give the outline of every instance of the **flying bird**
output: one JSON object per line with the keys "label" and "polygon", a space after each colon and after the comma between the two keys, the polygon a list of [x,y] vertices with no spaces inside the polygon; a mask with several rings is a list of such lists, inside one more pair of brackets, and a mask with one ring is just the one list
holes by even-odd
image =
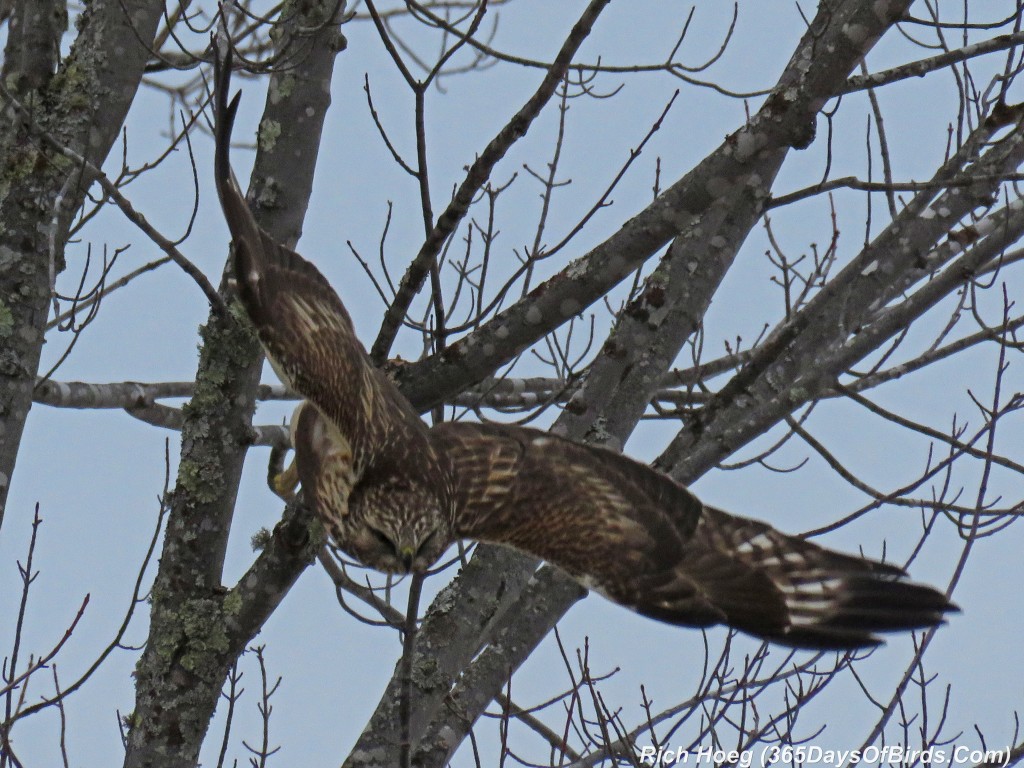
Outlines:
{"label": "flying bird", "polygon": [[839,553],[782,533],[761,522],[734,516],[702,503],[681,484],[647,466],[604,448],[578,444],[548,433],[517,426],[455,422],[427,426],[392,381],[371,363],[336,292],[314,265],[261,230],[229,166],[230,137],[240,94],[227,102],[231,62],[217,57],[215,92],[216,185],[234,245],[234,273],[238,294],[272,365],[284,383],[303,397],[291,421],[293,465],[271,478],[274,491],[287,498],[301,485],[304,502],[313,508],[336,546],[369,567],[392,573],[424,572],[459,538],[509,546],[554,564],[585,586],[645,616],[673,624],[700,627],[722,624],[781,644],[811,649],[849,649],[879,644],[876,632],[912,630],[942,623],[944,613],[957,610],[938,589],[908,581],[903,570],[889,564]]}

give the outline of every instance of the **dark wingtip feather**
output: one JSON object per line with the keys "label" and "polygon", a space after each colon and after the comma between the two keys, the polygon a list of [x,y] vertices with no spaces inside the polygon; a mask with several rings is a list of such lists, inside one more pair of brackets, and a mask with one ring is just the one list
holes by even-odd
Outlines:
{"label": "dark wingtip feather", "polygon": [[[959,612],[959,607],[949,602],[943,593],[927,585],[870,574],[855,574],[842,576],[843,583],[837,594],[815,619],[791,624],[780,634],[768,638],[788,645],[822,649],[853,649],[878,645],[883,641],[874,633],[911,631],[945,624],[945,614]],[[800,602],[798,592],[786,601],[792,617]]]}
{"label": "dark wingtip feather", "polygon": [[826,628],[825,627],[793,629],[784,633],[776,635],[765,635],[764,638],[779,644],[803,650],[826,651],[852,651],[871,648],[883,645],[885,641],[881,638],[869,632],[837,631]]}
{"label": "dark wingtip feather", "polygon": [[215,178],[218,195],[234,244],[234,273],[237,289],[251,316],[257,311],[256,285],[263,272],[265,236],[261,231],[231,169],[230,148],[233,127],[241,96],[240,92],[228,100],[232,68],[232,53],[230,44],[223,46],[223,53],[216,38],[213,43],[215,71],[214,77],[215,145]]}
{"label": "dark wingtip feather", "polygon": [[726,615],[725,622],[745,632],[786,645],[818,649],[853,649],[877,645],[883,641],[875,633],[908,631],[940,625],[946,615],[957,610],[940,590],[908,580],[905,570],[891,564],[832,551],[808,541],[788,536],[762,523],[732,516],[705,506],[704,553],[700,582],[712,604]]}
{"label": "dark wingtip feather", "polygon": [[222,55],[215,39],[213,47],[214,53],[215,169],[215,173],[218,192],[223,206],[228,206],[227,197],[238,192],[232,173],[230,163],[230,143],[235,118],[241,95],[241,91],[228,101],[232,69],[232,53],[230,43],[226,47]]}

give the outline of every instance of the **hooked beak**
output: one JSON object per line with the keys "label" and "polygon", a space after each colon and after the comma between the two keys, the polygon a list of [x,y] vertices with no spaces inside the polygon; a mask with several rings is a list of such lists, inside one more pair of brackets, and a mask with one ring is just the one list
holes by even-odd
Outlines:
{"label": "hooked beak", "polygon": [[415,551],[412,547],[406,546],[401,549],[399,554],[400,554],[401,561],[404,567],[407,572],[411,571],[414,557],[415,555]]}

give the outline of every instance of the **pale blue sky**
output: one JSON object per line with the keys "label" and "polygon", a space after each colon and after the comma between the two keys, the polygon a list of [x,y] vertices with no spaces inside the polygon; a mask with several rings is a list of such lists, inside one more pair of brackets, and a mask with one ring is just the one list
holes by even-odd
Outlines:
{"label": "pale blue sky", "polygon": [[[37,406],[31,412],[0,542],[0,616],[13,616],[19,591],[14,559],[23,557],[35,503],[44,517],[34,563],[39,570],[26,627],[27,652],[45,651],[60,637],[85,593],[92,594],[90,607],[58,663],[63,683],[72,681],[114,634],[154,523],[164,470],[164,441],[169,438],[172,471],[178,455],[177,434],[156,429],[117,411],[70,411]],[[410,98],[368,23],[347,26],[349,49],[339,57],[311,208],[299,249],[328,275],[349,308],[365,343],[370,342],[383,309],[344,242],[374,257],[388,199],[396,204],[388,255],[397,274],[423,237],[413,182],[391,163],[368,116],[362,86],[368,72],[377,107],[401,150],[412,152]],[[272,675],[285,678],[274,700],[271,741],[283,749],[270,765],[335,766],[361,730],[400,654],[396,633],[362,626],[338,609],[330,582],[317,567],[307,571],[260,635]],[[1024,669],[1019,641],[1022,530],[1019,526],[979,543],[954,598],[965,610],[937,635],[926,670],[952,686],[948,733],[965,732],[956,743],[978,743],[971,727],[981,722],[990,748],[1013,738],[1013,712],[1024,704]],[[190,380],[195,371],[198,324],[208,315],[202,294],[186,275],[167,265],[109,299],[55,379],[87,381]],[[558,627],[570,650],[589,638],[594,671],[622,670],[603,690],[631,726],[641,721],[639,685],[662,706],[689,696],[703,646],[700,633],[645,620],[593,596],[574,607]],[[572,103],[560,177],[574,183],[558,193],[547,240],[556,241],[597,196],[680,84],[665,75],[601,76],[599,91],[626,85],[611,101]],[[840,518],[864,500],[804,446],[794,442],[773,460],[778,466],[810,460],[798,473],[777,474],[761,469],[709,473],[695,487],[712,504],[797,532]],[[477,152],[533,89],[541,75],[502,64],[483,72],[444,80],[447,95],[429,94],[428,116],[435,210]],[[614,206],[600,213],[566,255],[578,256],[650,201],[655,158],[661,158],[663,180],[671,183],[742,121],[743,104],[702,89],[684,88],[664,127],[614,194]],[[926,460],[927,443],[882,426],[851,406],[825,404],[809,422],[812,431],[873,484],[888,489],[914,478]],[[923,179],[943,156],[953,78],[942,72],[886,88],[878,95],[889,122],[896,178]],[[730,49],[705,77],[739,91],[771,87],[804,27],[793,3],[744,3]],[[738,334],[748,343],[782,312],[778,289],[769,282],[764,231],[756,229],[707,316],[707,349],[713,358]],[[73,765],[113,765],[121,760],[114,710],[131,711],[134,653],[118,652],[67,706]],[[880,402],[942,429],[957,414],[978,425],[966,388],[987,398],[996,363],[989,349],[876,392]],[[690,5],[667,0],[611,4],[579,57],[590,61],[600,52],[607,64],[664,58]],[[501,200],[500,258],[532,241],[541,190],[521,172],[524,160],[539,170],[550,156],[556,115],[550,108],[495,174],[500,183],[518,170],[518,185]],[[516,0],[502,14],[495,45],[519,55],[550,59],[583,3]],[[177,238],[188,219],[192,190],[188,158],[181,152],[126,190],[135,205],[164,233]],[[251,533],[278,520],[282,506],[263,483],[267,450],[255,449],[248,458],[227,565],[227,584],[249,565]],[[911,509],[885,509],[823,540],[835,547],[902,559],[910,553],[921,515]],[[202,201],[194,235],[181,250],[216,282],[229,239],[212,188],[210,140],[194,140]],[[808,711],[808,723],[835,720],[814,743],[834,749],[856,747],[875,717],[856,686],[846,681]],[[866,97],[848,96],[836,125],[833,176],[864,173]],[[539,702],[569,685],[550,637],[513,680],[514,697],[522,706]],[[95,252],[131,243],[118,268],[125,272],[159,255],[115,210],[99,215],[82,235]],[[159,153],[168,112],[163,97],[149,90],[140,96],[128,120],[129,157],[136,164]],[[827,241],[831,227],[823,200],[774,214],[776,232],[794,254]],[[692,34],[680,58],[696,64],[717,48],[731,11],[724,2],[697,2]],[[961,546],[948,525],[931,539],[912,570],[915,579],[945,586]],[[55,765],[55,712],[21,723],[13,736],[26,765]],[[858,669],[883,696],[910,656],[910,638],[895,638]],[[808,151],[792,153],[774,189],[783,193],[815,182],[823,171],[821,141]],[[854,255],[863,239],[863,195],[839,193],[840,259]],[[236,735],[257,741],[257,666],[248,658]],[[672,435],[672,423],[643,424],[626,447],[629,454],[650,460]],[[250,137],[262,108],[264,81],[238,80],[245,93],[236,135]],[[893,32],[868,58],[871,71],[920,56]],[[86,251],[83,244],[69,247],[64,289],[69,289]],[[1024,484],[1000,473],[992,493],[1017,500]],[[52,333],[44,351],[44,369],[63,352],[67,337]],[[259,409],[259,423],[279,422],[291,407],[276,403]],[[204,765],[214,765],[220,741],[218,718],[203,752]],[[998,440],[1010,456],[1021,442],[1019,419]],[[964,470],[964,503],[973,503],[978,472]],[[140,613],[127,641],[143,643],[147,626]],[[398,346],[406,358],[417,355],[416,339],[407,335]],[[251,157],[235,151],[239,176],[246,179]],[[991,2],[993,19],[1013,9],[1010,2]],[[1020,266],[1002,276],[1020,292]],[[535,738],[526,735],[527,754],[544,754]],[[1023,390],[1019,371],[1012,369],[1009,387]],[[0,647],[10,645],[11,625],[4,623]],[[430,589],[443,587],[448,574],[433,578]],[[882,221],[883,200],[877,199],[875,226]],[[544,372],[527,361],[523,374]],[[453,764],[472,765],[468,751]],[[41,695],[42,676],[28,696]],[[246,760],[236,738],[234,756]]]}

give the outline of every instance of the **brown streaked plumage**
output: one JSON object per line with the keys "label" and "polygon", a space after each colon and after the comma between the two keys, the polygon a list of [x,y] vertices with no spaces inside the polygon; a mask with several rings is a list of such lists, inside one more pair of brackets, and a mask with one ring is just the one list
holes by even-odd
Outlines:
{"label": "brown streaked plumage", "polygon": [[[292,420],[295,472],[310,503],[339,547],[365,564],[381,570],[400,572],[429,567],[452,540],[452,508],[443,478],[449,475],[444,457],[437,454],[423,422],[389,379],[371,365],[341,301],[317,268],[260,229],[231,171],[229,160],[230,136],[238,99],[226,102],[231,62],[216,61],[216,183],[233,241],[234,272],[238,293],[273,367],[287,385],[304,397]],[[274,485],[277,492],[287,492],[295,477]]]}
{"label": "brown streaked plumage", "polygon": [[666,622],[697,627],[724,624],[757,636],[796,647],[845,649],[877,644],[876,632],[907,630],[941,624],[945,612],[956,610],[938,590],[907,581],[901,569],[883,563],[837,553],[705,505],[676,481],[626,457],[527,428],[450,422],[428,429],[391,381],[371,365],[340,300],[316,267],[260,230],[231,172],[227,152],[238,97],[227,103],[230,64],[219,62],[216,80],[216,183],[234,243],[234,270],[240,298],[271,361],[283,380],[304,398],[291,421],[295,467],[272,475],[272,487],[285,496],[299,484],[337,546],[366,565],[390,572],[425,571],[457,537],[510,546],[555,564],[583,584],[642,614]]}

